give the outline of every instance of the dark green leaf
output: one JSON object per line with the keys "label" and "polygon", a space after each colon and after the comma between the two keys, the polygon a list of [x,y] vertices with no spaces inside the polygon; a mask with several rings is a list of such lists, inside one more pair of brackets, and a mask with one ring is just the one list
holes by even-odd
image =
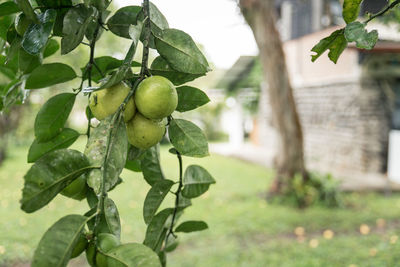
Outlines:
{"label": "dark green leaf", "polygon": [[2,40],[7,40],[7,33],[10,27],[14,27],[15,30],[13,16],[8,15],[10,16],[6,16],[0,17],[0,38],[4,39]]}
{"label": "dark green leaf", "polygon": [[77,77],[75,71],[69,66],[65,64],[61,63],[47,63],[49,64],[44,64],[34,70],[28,78],[26,82],[26,89],[37,89],[51,86],[57,84],[66,82],[71,80]]}
{"label": "dark green leaf", "polygon": [[165,29],[160,35],[156,36],[155,42],[157,50],[159,53],[168,63],[174,70],[181,72],[193,74],[204,74],[210,70],[207,60],[189,35],[182,31],[174,29]]}
{"label": "dark green leaf", "polygon": [[21,44],[24,49],[29,53],[34,55],[39,53],[43,49],[47,42],[54,25],[56,17],[56,11],[52,9],[48,9],[46,12],[39,15],[39,19],[40,23],[38,24],[32,23],[24,34],[23,39]]}
{"label": "dark green leaf", "polygon": [[63,26],[63,22],[65,14],[71,9],[72,5],[72,1],[70,0],[56,0],[58,1],[50,0],[36,0],[39,6],[44,6],[47,8],[41,8],[42,12],[49,8],[53,8],[56,9],[57,13],[55,24],[53,30],[53,35],[58,36],[63,36],[62,32]]}
{"label": "dark green leaf", "polygon": [[173,119],[170,123],[168,130],[170,140],[173,145],[182,155],[194,157],[204,157],[209,155],[208,148],[208,144],[206,138],[204,134],[199,127],[189,121],[181,119]]}
{"label": "dark green leaf", "polygon": [[121,230],[120,218],[119,215],[118,210],[115,204],[111,199],[107,197],[104,201],[104,215],[108,228],[112,234],[120,238]]}
{"label": "dark green leaf", "polygon": [[177,111],[182,112],[183,112],[195,109],[209,102],[210,100],[208,97],[204,92],[197,88],[189,86],[182,86],[177,88],[176,88],[178,96],[178,105],[176,109]]}
{"label": "dark green leaf", "polygon": [[365,28],[366,25],[362,23],[358,22],[352,22],[346,26],[344,34],[348,42],[356,42],[356,46],[357,48],[366,49],[372,49],[375,45],[378,39],[378,32],[375,30],[368,32]]}
{"label": "dark green leaf", "polygon": [[347,42],[345,37],[344,34],[344,29],[339,29],[334,32],[329,36],[323,39],[316,45],[311,49],[312,52],[316,52],[316,54],[311,56],[313,62],[319,57],[327,50],[329,49],[328,57],[335,63],[337,63],[338,58],[347,46]]}
{"label": "dark green leaf", "polygon": [[192,203],[190,199],[183,196],[181,192],[179,196],[179,200],[178,205],[179,208],[184,209],[192,205]]}
{"label": "dark green leaf", "polygon": [[110,30],[110,31],[119,36],[122,37],[130,39],[129,30],[130,25],[135,25],[137,20],[137,16],[142,7],[138,6],[127,6],[120,9],[107,21],[107,25]]}
{"label": "dark green leaf", "polygon": [[8,2],[1,3],[0,6],[0,17],[16,13],[20,11],[20,7],[19,9],[18,5],[11,1],[6,1]]}
{"label": "dark green leaf", "polygon": [[52,97],[44,104],[38,113],[35,120],[34,128],[35,132],[35,136],[38,142],[43,142],[48,141],[55,137],[62,131],[74,104],[76,95],[72,93],[63,93]]}
{"label": "dark green leaf", "polygon": [[43,53],[43,57],[45,58],[50,56],[57,52],[58,51],[60,47],[59,43],[55,40],[54,39],[50,39],[47,44]]}
{"label": "dark green leaf", "polygon": [[[149,43],[150,47],[155,49],[155,37],[153,36],[158,36],[164,29],[168,29],[169,27],[168,23],[165,17],[156,6],[151,1],[149,7],[150,11],[151,33],[150,37],[150,41]],[[144,16],[143,11],[142,9],[138,16],[138,20],[143,22],[144,20]],[[143,43],[144,40],[144,30],[141,36],[140,39]]]}
{"label": "dark green leaf", "polygon": [[357,19],[358,16],[360,11],[360,5],[362,1],[363,0],[344,0],[343,5],[343,9],[342,14],[343,18],[347,24],[352,22]]}
{"label": "dark green leaf", "polygon": [[203,74],[191,74],[187,73],[179,72],[173,69],[168,65],[167,61],[160,56],[159,56],[154,59],[154,60],[151,65],[151,73],[154,75],[159,75],[164,77],[168,79],[175,85],[181,85],[185,83],[193,80],[201,76],[203,76]]}
{"label": "dark green leaf", "polygon": [[178,238],[176,238],[172,235],[170,235],[167,240],[166,244],[165,245],[165,252],[170,252],[174,251],[177,247],[179,243],[177,239]]}
{"label": "dark green leaf", "polygon": [[183,183],[184,187],[182,191],[182,196],[189,198],[194,198],[199,196],[206,192],[211,184],[215,183],[215,181],[211,175],[209,174],[207,170],[200,166],[196,165],[190,165],[186,170],[184,174]]}
{"label": "dark green leaf", "polygon": [[143,174],[143,176],[147,183],[152,186],[153,185],[157,182],[161,180],[165,179],[161,167],[160,160],[159,145],[157,145],[150,148],[144,152],[143,157],[141,161],[141,167]]}
{"label": "dark green leaf", "polygon": [[[94,35],[96,31],[97,27],[99,27],[97,33],[96,41],[99,40],[104,30],[103,28],[99,26],[98,20],[92,19],[87,27],[85,34],[85,36],[91,43],[94,38]],[[102,17],[102,21],[105,21],[110,12],[111,11],[104,11],[101,13]]]}
{"label": "dark green leaf", "polygon": [[187,233],[197,231],[201,231],[207,229],[208,229],[208,225],[203,221],[188,221],[181,223],[175,230],[175,232],[182,232]]}
{"label": "dark green leaf", "polygon": [[124,244],[110,250],[106,255],[108,256],[107,261],[107,267],[119,267],[123,266],[132,267],[161,267],[161,265],[158,256],[151,249],[144,245],[136,243],[127,243],[129,244]]}
{"label": "dark green leaf", "polygon": [[39,159],[30,169],[24,177],[25,183],[24,182],[23,194],[21,202],[21,209],[28,213],[33,212],[41,208],[51,201],[54,197],[74,180],[92,168],[90,167],[88,159],[83,154],[78,151],[65,149],[61,149],[49,153]]}
{"label": "dark green leaf", "polygon": [[136,160],[130,161],[128,160],[126,161],[125,168],[135,172],[140,172],[142,171],[140,163],[140,160],[138,159]]}
{"label": "dark green leaf", "polygon": [[95,12],[95,8],[88,8],[81,4],[70,9],[64,18],[63,25],[63,37],[61,41],[61,54],[66,54],[73,50],[80,44],[83,39],[84,35],[89,24],[90,23]]}
{"label": "dark green leaf", "polygon": [[111,0],[84,0],[85,4],[89,6],[93,6],[96,7],[97,10],[102,11],[106,9],[109,5],[111,2]]}
{"label": "dark green leaf", "polygon": [[[106,163],[107,167],[105,171],[105,187],[106,191],[110,190],[118,181],[119,176],[125,165],[128,149],[126,128],[123,120],[120,120],[118,124],[113,127],[111,126],[113,114],[105,119],[101,121],[99,125],[95,128],[92,131],[85,150],[85,153],[93,165],[102,165],[105,157],[107,142],[109,131],[113,131],[113,137],[111,141],[109,150],[110,152]],[[102,176],[101,170],[94,170],[90,172],[88,180],[88,185],[93,188],[96,194],[100,194],[100,187]]]}
{"label": "dark green leaf", "polygon": [[69,260],[72,252],[75,246],[78,241],[88,219],[87,217],[80,215],[67,215],[59,220],[48,229],[40,241],[38,246],[35,251],[31,267],[58,266],[67,266]]}
{"label": "dark green leaf", "polygon": [[100,89],[107,88],[108,88],[124,80],[131,70],[131,66],[136,49],[138,41],[138,36],[135,37],[133,34],[131,37],[133,41],[126,55],[122,65],[110,76],[101,84]]}
{"label": "dark green leaf", "polygon": [[147,228],[144,242],[142,243],[152,249],[154,251],[156,251],[157,246],[162,242],[165,237],[163,239],[163,235],[164,229],[169,226],[167,226],[166,223],[168,219],[173,212],[174,208],[168,208],[161,211],[153,217],[153,218]]}
{"label": "dark green leaf", "polygon": [[68,128],[66,128],[61,131],[62,132],[50,140],[46,142],[39,142],[35,139],[30,147],[28,155],[28,163],[34,162],[42,156],[47,153],[58,149],[67,148],[74,143],[80,134],[76,131]]}
{"label": "dark green leaf", "polygon": [[39,23],[37,16],[28,0],[14,0],[18,6],[23,12],[27,17],[36,23]]}
{"label": "dark green leaf", "polygon": [[156,183],[155,183],[146,196],[144,204],[143,211],[144,220],[146,224],[150,223],[154,215],[157,211],[160,205],[171,188],[174,183],[173,181],[167,180],[161,180]]}
{"label": "dark green leaf", "polygon": [[22,48],[20,48],[19,51],[19,62],[18,60],[19,65],[19,69],[25,74],[31,73],[34,70],[39,66],[42,64],[42,59],[43,61],[42,54],[34,55],[32,55],[28,53]]}
{"label": "dark green leaf", "polygon": [[[92,70],[91,77],[93,81],[98,82],[103,78],[104,78],[103,75],[106,75],[109,71],[117,68],[121,66],[123,61],[117,59],[110,56],[103,56],[94,59],[94,63],[95,63],[97,67],[92,67]],[[82,72],[84,72],[87,67],[87,64],[85,67],[81,68]],[[87,79],[88,75],[86,73],[85,75],[85,79]],[[101,73],[99,72],[98,68],[100,69]]]}

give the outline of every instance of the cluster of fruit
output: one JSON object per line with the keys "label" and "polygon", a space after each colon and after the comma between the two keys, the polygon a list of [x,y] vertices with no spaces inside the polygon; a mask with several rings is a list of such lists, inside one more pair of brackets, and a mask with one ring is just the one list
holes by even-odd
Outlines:
{"label": "cluster of fruit", "polygon": [[[125,107],[124,117],[127,127],[128,142],[139,149],[146,149],[156,144],[161,140],[165,133],[167,124],[166,117],[170,115],[176,109],[178,102],[178,98],[176,90],[173,84],[167,79],[161,76],[152,76],[143,80],[138,86],[133,98],[129,99]],[[89,106],[94,117],[101,120],[115,113],[132,89],[123,83],[120,83],[109,88],[97,91],[92,94],[89,101]]]}

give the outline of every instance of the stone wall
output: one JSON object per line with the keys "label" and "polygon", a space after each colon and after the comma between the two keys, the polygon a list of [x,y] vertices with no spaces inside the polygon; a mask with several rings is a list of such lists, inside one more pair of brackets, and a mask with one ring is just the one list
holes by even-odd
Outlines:
{"label": "stone wall", "polygon": [[[294,92],[297,105],[303,127],[306,159],[308,168],[339,175],[343,173],[353,172],[384,172],[386,168],[387,146],[390,116],[384,106],[385,97],[376,82],[372,81],[360,83],[357,79],[352,81],[321,83],[307,86],[295,87]],[[260,103],[259,123],[260,143],[274,154],[278,147],[278,141],[271,117],[271,112],[268,102],[268,94],[264,93]],[[260,122],[267,120],[267,124]]]}

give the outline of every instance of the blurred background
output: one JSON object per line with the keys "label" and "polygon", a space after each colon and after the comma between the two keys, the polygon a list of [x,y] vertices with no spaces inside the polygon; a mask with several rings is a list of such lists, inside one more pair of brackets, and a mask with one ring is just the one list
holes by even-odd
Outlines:
{"label": "blurred background", "polygon": [[[342,2],[338,0],[275,0],[276,24],[281,40],[293,93],[303,132],[305,162],[315,184],[307,187],[294,183],[287,202],[266,197],[275,174],[274,166],[280,147],[280,139],[273,119],[267,82],[252,31],[244,19],[237,2],[233,0],[152,0],[168,20],[170,28],[178,28],[190,34],[207,57],[213,70],[190,84],[205,91],[211,99],[210,103],[196,110],[176,115],[191,119],[204,130],[210,143],[211,157],[199,159],[184,158],[184,165],[199,164],[208,169],[217,182],[205,195],[193,201],[193,206],[185,211],[184,219],[203,220],[209,224],[209,230],[180,236],[178,249],[168,255],[169,266],[361,266],[400,266],[400,215],[400,165],[398,161],[400,154],[400,37],[397,11],[390,13],[387,18],[368,24],[369,29],[378,29],[379,41],[373,50],[361,50],[349,45],[335,65],[324,54],[315,63],[311,63],[310,50],[314,45],[344,24],[341,16]],[[19,207],[24,174],[31,167],[26,162],[27,151],[33,140],[33,122],[40,107],[51,96],[80,86],[76,80],[32,93],[24,104],[15,106],[8,112],[0,115],[0,219],[0,266],[28,266],[34,249],[47,228],[63,215],[70,213],[84,213],[87,209],[86,203],[59,196],[46,207],[32,214],[23,213]],[[125,169],[122,174],[123,184],[109,194],[117,204],[122,220],[122,241],[143,242],[145,225],[142,216],[143,202],[149,187],[140,174]],[[130,43],[105,31],[96,48],[96,56],[108,55],[122,59]],[[58,53],[46,62],[69,62],[78,73],[87,61],[89,53],[87,47],[80,47],[64,58]],[[87,123],[85,114],[86,98],[80,95],[68,122],[69,126],[84,133]],[[176,160],[168,151],[168,145],[161,145],[161,160],[166,176],[176,180],[178,173]],[[375,13],[386,5],[387,1],[364,0],[360,14]],[[115,0],[112,5],[114,11],[125,5],[140,5],[141,1]],[[70,262],[70,266],[85,266],[84,255]],[[83,150],[87,138],[82,136],[72,147]],[[305,199],[308,208],[300,208],[294,203],[299,199]],[[0,84],[7,83],[7,78],[0,75]],[[150,61],[157,56],[153,50]],[[140,47],[136,58],[141,59]]]}

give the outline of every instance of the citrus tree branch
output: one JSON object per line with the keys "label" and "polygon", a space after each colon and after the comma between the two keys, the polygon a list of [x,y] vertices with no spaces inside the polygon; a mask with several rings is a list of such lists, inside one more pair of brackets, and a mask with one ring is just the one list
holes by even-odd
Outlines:
{"label": "citrus tree branch", "polygon": [[140,76],[143,77],[148,74],[149,74],[148,67],[149,47],[150,38],[151,30],[150,11],[149,4],[149,0],[144,0],[143,3],[144,23],[144,33],[143,46],[142,63],[141,67]]}
{"label": "citrus tree branch", "polygon": [[176,152],[179,164],[179,181],[177,191],[174,193],[176,197],[175,198],[175,204],[172,216],[171,224],[168,231],[167,236],[166,234],[165,244],[167,244],[168,239],[170,235],[174,235],[172,236],[176,237],[173,231],[173,229],[175,222],[177,213],[179,206],[180,195],[183,185],[183,163],[181,154],[176,150],[174,151]]}
{"label": "citrus tree branch", "polygon": [[378,17],[383,15],[387,12],[392,9],[397,5],[400,4],[400,0],[397,0],[389,4],[384,8],[382,10],[375,14],[372,14],[364,23],[366,24],[372,20]]}

